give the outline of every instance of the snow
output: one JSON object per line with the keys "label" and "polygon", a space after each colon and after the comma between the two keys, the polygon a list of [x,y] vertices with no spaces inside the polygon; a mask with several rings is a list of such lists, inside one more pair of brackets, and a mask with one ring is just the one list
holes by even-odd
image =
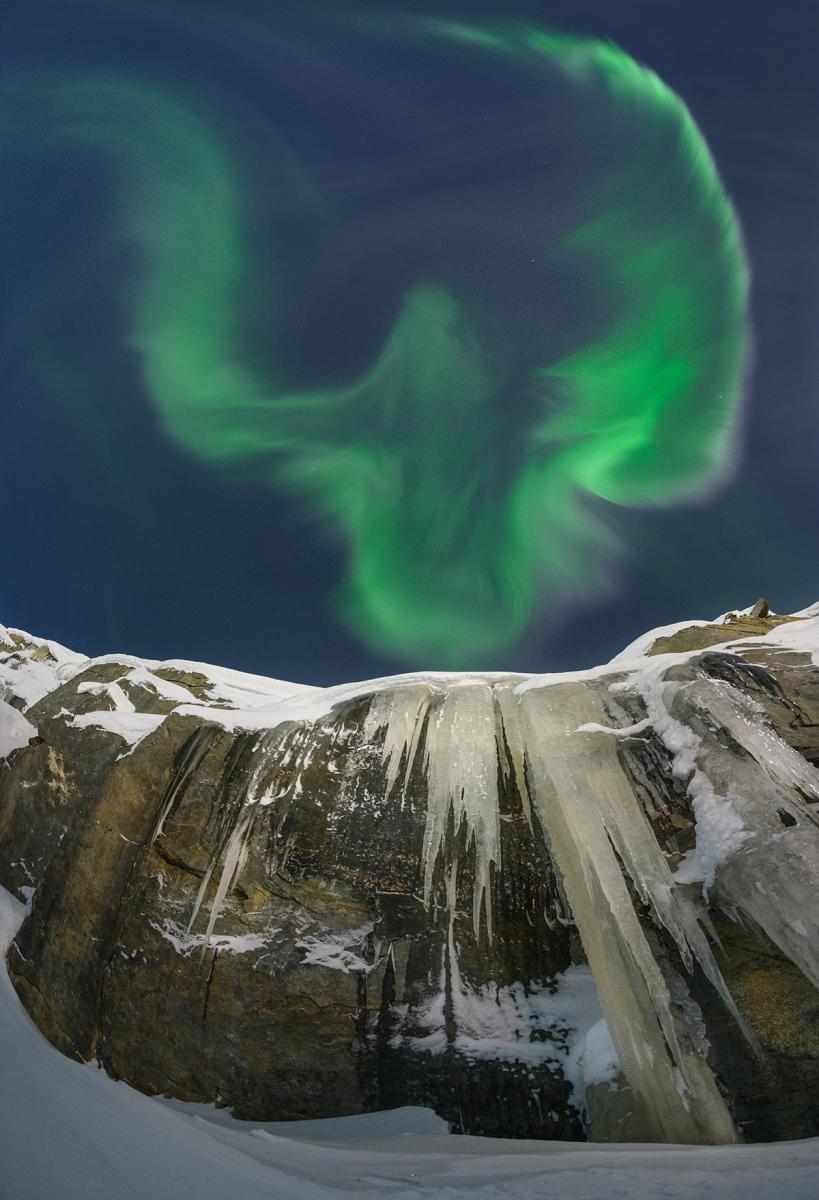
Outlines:
{"label": "snow", "polygon": [[37,730],[19,711],[0,698],[0,761],[6,758],[15,750],[26,746],[31,739],[37,735]]}
{"label": "snow", "polygon": [[162,924],[151,920],[150,925],[167,941],[173,946],[177,953],[184,957],[189,956],[195,949],[201,953],[206,948],[216,949],[229,953],[242,954],[267,948],[271,937],[274,932],[268,925],[265,929],[265,936],[253,932],[237,935],[206,935],[193,934],[179,926],[176,922],[168,921]]}
{"label": "snow", "polygon": [[452,991],[452,1019],[456,1028],[454,1042],[450,1043],[445,1030],[446,999],[443,968],[441,976],[442,991],[432,995],[421,1008],[413,1010],[413,1022],[431,1032],[421,1037],[394,1037],[392,1044],[438,1055],[453,1048],[467,1059],[518,1062],[533,1066],[548,1063],[560,1070],[573,1086],[573,1103],[580,1112],[585,1108],[585,1089],[594,1083],[613,1080],[619,1071],[618,1059],[601,1008],[592,973],[588,966],[573,965],[549,983],[524,985],[521,981],[502,987],[491,981],[475,988],[461,977],[456,956],[450,962],[456,981]]}
{"label": "snow", "polygon": [[655,641],[663,637],[669,637],[687,628],[707,626],[719,622],[696,619],[690,619],[654,628],[642,634],[624,648],[610,660],[609,666],[632,661],[644,657],[648,653]]}
{"label": "snow", "polygon": [[[150,687],[165,699],[176,702],[175,712],[217,722],[230,731],[268,729],[285,722],[316,721],[331,713],[336,705],[370,694],[407,688],[408,699],[424,690],[441,694],[463,684],[488,685],[500,696],[499,683],[513,686],[517,694],[552,683],[588,681],[612,673],[612,668],[627,669],[646,662],[643,657],[656,639],[689,627],[716,623],[704,620],[688,620],[652,629],[630,644],[604,666],[579,671],[531,675],[496,672],[463,673],[441,672],[415,672],[322,688],[283,681],[184,659],[150,660],[121,653],[89,658],[55,642],[0,625],[0,694],[20,696],[27,708],[78,674],[98,666],[121,665],[124,669],[122,681]],[[805,620],[785,624],[758,638],[738,638],[736,644],[773,644],[812,654],[819,665],[819,604],[804,609]],[[208,681],[208,700],[197,700],[188,689],[155,674],[160,670],[199,674]],[[389,732],[387,743],[393,749],[401,740],[398,729]],[[390,773],[397,777],[399,762],[390,759]],[[12,635],[25,640],[26,647],[12,645]],[[44,651],[51,657],[40,662],[31,656]],[[729,654],[736,643],[727,643],[720,648]],[[84,682],[80,684],[80,690],[90,690]]]}
{"label": "snow", "polygon": [[[190,703],[200,711],[212,705],[228,705],[236,709],[249,710],[319,693],[325,689],[278,680],[194,661],[179,659],[161,661],[140,658],[126,654],[110,654],[92,658],[73,651],[51,640],[37,637],[24,631],[0,625],[0,698],[5,693],[19,697],[27,708],[81,673],[100,666],[120,665],[124,668],[123,681],[152,688],[162,697],[181,704]],[[206,678],[209,695],[207,702],[200,701],[187,689],[156,674],[160,670],[197,674]],[[78,685],[79,691],[104,690],[104,686],[87,681]]]}
{"label": "snow", "polygon": [[801,610],[798,610],[791,615],[798,617],[812,617],[819,616],[819,601],[816,601]]}
{"label": "snow", "polygon": [[706,900],[714,883],[718,866],[738,850],[753,834],[745,828],[733,802],[731,792],[719,797],[701,772],[695,772],[696,785],[688,785],[693,794],[692,805],[695,817],[696,833],[696,843],[694,849],[686,854],[674,872],[674,883],[701,883]]}
{"label": "snow", "polygon": [[107,697],[112,703],[114,711],[132,713],[136,711],[134,705],[117,682],[97,682],[87,681],[78,685],[77,690],[78,694],[90,694]]}
{"label": "snow", "polygon": [[646,723],[653,728],[671,754],[673,774],[686,779],[696,823],[696,846],[678,867],[674,876],[675,883],[701,882],[706,899],[715,879],[717,868],[751,837],[736,809],[733,790],[729,789],[724,795],[717,794],[707,774],[698,766],[698,756],[702,748],[702,740],[692,729],[671,716],[664,696],[674,692],[677,685],[664,683],[663,678],[667,669],[667,656],[657,656],[655,665],[648,665],[625,682],[613,685],[612,691],[637,691],[642,697],[648,713]]}
{"label": "snow", "polygon": [[[51,640],[35,637],[20,630],[0,625],[0,692],[17,696],[29,707],[75,674],[88,661],[85,657]],[[19,645],[20,639],[25,644]]]}
{"label": "snow", "polygon": [[118,682],[104,682],[84,681],[77,686],[78,693],[105,697],[110,701],[114,708],[75,715],[68,723],[71,727],[83,729],[94,727],[101,728],[118,736],[127,742],[131,753],[141,741],[155,731],[164,722],[165,714],[149,714],[137,712],[133,703]]}
{"label": "snow", "polygon": [[585,1089],[600,1083],[614,1081],[619,1070],[617,1055],[605,1019],[601,1018],[590,1027],[584,1034],[580,1034],[571,1044],[569,1058],[570,1077],[575,1076],[575,1072],[579,1075],[580,1079],[575,1078],[575,1093],[582,1093]]}
{"label": "snow", "polygon": [[367,937],[373,933],[373,926],[370,924],[318,938],[311,936],[306,936],[296,942],[297,947],[305,951],[302,961],[302,965],[316,965],[335,970],[340,970],[346,973],[358,971],[369,972],[376,963],[369,964],[357,951],[363,951]]}
{"label": "snow", "polygon": [[[752,612],[754,604],[746,607],[730,610],[709,620],[689,619],[654,628],[642,634],[624,648],[610,660],[610,665],[627,662],[646,656],[657,639],[671,636],[687,628],[725,624],[729,615],[746,616]],[[819,602],[794,616],[812,616],[819,612]]]}
{"label": "snow", "polygon": [[[160,676],[144,667],[136,667],[127,672],[124,678],[130,684],[151,689],[161,698],[179,703],[196,703],[196,697],[187,689]],[[82,690],[83,685],[77,690]]]}
{"label": "snow", "polygon": [[155,731],[163,722],[165,718],[163,714],[153,714],[104,710],[75,715],[68,723],[72,727],[82,729],[93,728],[101,728],[120,737],[133,749],[146,737]]}
{"label": "snow", "polygon": [[[2,967],[0,971],[0,1126],[3,1132],[0,1191],[3,1200],[32,1200],[57,1195],[63,1200],[222,1200],[231,1196],[260,1200],[284,1196],[297,1200],[347,1200],[388,1195],[396,1200],[531,1200],[531,1196],[560,1195],[563,1200],[700,1200],[707,1195],[732,1200],[814,1200],[819,1172],[819,1139],[775,1144],[707,1148],[546,1142],[447,1136],[445,1124],[428,1110],[412,1108],[331,1120],[282,1123],[240,1122],[214,1107],[148,1098],[91,1066],[72,1062],[46,1043],[25,1014]],[[24,906],[0,890],[0,933],[7,944],[25,914]],[[587,1054],[595,1042],[592,1029],[587,1036]]]}
{"label": "snow", "polygon": [[[819,666],[819,603],[806,610],[806,619],[787,623],[776,627],[764,638],[765,642],[810,655],[813,665]],[[764,639],[745,639],[745,643],[756,642],[762,643]]]}

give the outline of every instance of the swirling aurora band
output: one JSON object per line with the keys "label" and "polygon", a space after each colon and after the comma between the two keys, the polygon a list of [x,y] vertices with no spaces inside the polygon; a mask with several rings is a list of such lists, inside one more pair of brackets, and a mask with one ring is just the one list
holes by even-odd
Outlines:
{"label": "swirling aurora band", "polygon": [[[627,157],[602,164],[589,194],[576,199],[581,218],[557,246],[541,248],[593,273],[605,317],[585,343],[558,360],[528,363],[528,387],[535,397],[534,420],[517,440],[519,462],[501,465],[494,450],[509,431],[496,399],[504,383],[504,344],[489,344],[467,296],[432,278],[419,279],[404,295],[391,331],[372,365],[355,380],[296,390],[251,364],[243,346],[243,283],[254,265],[243,173],[210,115],[186,96],[137,80],[117,77],[64,81],[52,87],[55,137],[83,141],[108,155],[116,173],[120,233],[136,255],[127,301],[132,343],[139,353],[145,389],[167,436],[205,465],[294,493],[345,542],[349,568],[335,598],[339,614],[369,646],[423,665],[461,667],[516,640],[538,607],[597,589],[617,540],[593,510],[593,498],[622,506],[670,504],[714,486],[729,468],[748,350],[748,275],[738,223],[705,141],[682,100],[654,74],[611,43],[515,25],[488,27],[415,21],[416,36],[468,53],[506,59],[512,70],[558,74],[631,146]],[[295,179],[296,169],[278,142],[270,140],[285,177]]]}

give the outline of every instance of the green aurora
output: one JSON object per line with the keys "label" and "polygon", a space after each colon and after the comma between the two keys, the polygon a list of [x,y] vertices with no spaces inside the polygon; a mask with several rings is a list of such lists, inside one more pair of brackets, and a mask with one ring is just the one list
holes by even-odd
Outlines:
{"label": "green aurora", "polygon": [[[587,340],[556,361],[533,361],[526,366],[532,416],[529,429],[513,429],[501,402],[516,351],[513,328],[492,339],[471,298],[433,278],[421,278],[407,290],[381,352],[360,378],[302,389],[275,377],[275,345],[263,365],[246,352],[244,293],[248,277],[259,268],[247,182],[215,115],[183,93],[120,76],[56,82],[44,99],[55,115],[51,137],[86,144],[109,158],[118,194],[118,233],[135,257],[125,306],[147,393],[166,436],[213,471],[290,492],[348,549],[348,569],[334,599],[337,613],[368,646],[419,665],[460,668],[515,641],[539,610],[603,590],[619,542],[600,514],[604,506],[668,505],[698,495],[721,481],[730,468],[748,351],[748,274],[738,223],[703,137],[681,98],[614,44],[519,26],[488,27],[415,21],[413,37],[430,42],[430,52],[492,56],[519,72],[560,77],[629,153],[603,161],[586,194],[576,197],[574,229],[555,244],[532,247],[592,277],[603,317],[588,321]],[[316,204],[291,152],[272,136],[268,146],[285,186]]]}

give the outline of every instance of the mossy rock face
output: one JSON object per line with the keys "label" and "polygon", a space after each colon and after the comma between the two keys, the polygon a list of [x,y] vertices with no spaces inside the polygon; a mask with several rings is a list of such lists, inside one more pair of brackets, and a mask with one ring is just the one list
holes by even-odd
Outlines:
{"label": "mossy rock face", "polygon": [[744,970],[735,984],[734,993],[740,1007],[746,1014],[761,1043],[771,1050],[793,1057],[802,1056],[819,1057],[819,993],[793,968],[788,972],[781,962],[762,968]]}
{"label": "mossy rock face", "polygon": [[745,1137],[751,1141],[768,1141],[815,1136],[819,1125],[819,991],[762,936],[741,929],[723,918],[715,917],[714,926],[722,948],[719,964],[740,1012],[759,1044],[756,1052],[733,1034],[731,1017],[717,1007],[700,982],[695,989],[708,1025],[715,1063],[723,1084],[730,1092],[736,1119]]}

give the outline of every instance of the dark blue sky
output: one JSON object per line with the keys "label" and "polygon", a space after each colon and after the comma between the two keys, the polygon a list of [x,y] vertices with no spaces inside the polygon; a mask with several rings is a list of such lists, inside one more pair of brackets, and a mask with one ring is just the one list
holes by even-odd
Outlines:
{"label": "dark blue sky", "polygon": [[[345,567],[344,551],[289,497],[213,474],[164,439],[146,402],[113,295],[130,268],[127,250],[89,235],[109,221],[110,185],[105,172],[28,145],[14,130],[3,183],[4,320],[2,414],[3,506],[0,619],[94,654],[119,649],[149,656],[199,659],[318,684],[437,664],[375,656],[336,621],[329,598]],[[454,16],[503,15],[612,39],[654,70],[683,97],[705,134],[743,225],[752,269],[755,358],[744,421],[741,464],[733,482],[705,503],[665,511],[612,514],[628,550],[608,598],[593,597],[556,621],[539,620],[510,651],[474,666],[539,671],[583,666],[607,658],[644,628],[687,616],[707,616],[767,595],[784,612],[819,598],[815,532],[819,523],[817,384],[819,372],[819,142],[815,130],[819,105],[819,5],[768,2],[541,2],[377,5],[381,13],[414,11]],[[151,4],[33,3],[6,6],[0,63],[6,74],[85,69],[123,71],[180,79],[229,105],[232,97],[278,122],[311,162],[344,175],[377,174],[383,147],[363,136],[368,108],[383,103],[383,86],[393,73],[429,70],[420,55],[361,48],[354,35],[338,32],[318,5],[172,4],[173,21],[151,17]],[[324,329],[306,300],[285,314],[293,377],[321,371],[322,361],[364,361],[383,335],[378,315],[400,269],[385,256],[334,328]],[[442,111],[498,103],[506,84],[444,76],[429,77]],[[291,111],[281,112],[282,70],[299,81],[301,100]],[[264,33],[293,47],[276,76]],[[273,215],[294,246],[299,242],[298,216],[283,210]],[[332,300],[332,262],[315,260],[314,299],[323,278]],[[416,135],[434,153],[437,121]],[[339,72],[330,82],[321,74],[329,56]],[[8,105],[7,128],[18,114]]]}

